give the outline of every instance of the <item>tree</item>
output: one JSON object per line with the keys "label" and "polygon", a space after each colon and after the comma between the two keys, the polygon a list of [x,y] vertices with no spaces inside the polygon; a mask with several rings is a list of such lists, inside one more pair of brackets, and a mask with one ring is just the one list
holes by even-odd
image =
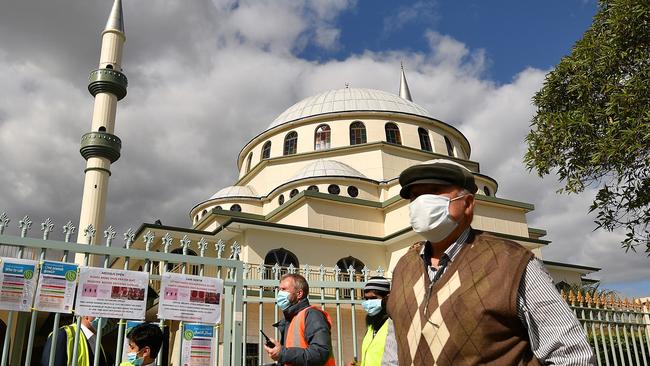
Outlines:
{"label": "tree", "polygon": [[564,185],[560,192],[578,193],[589,187],[597,188],[598,192],[588,211],[596,213],[595,227],[612,231],[621,227],[627,232],[622,244],[626,251],[640,245],[650,254],[648,223],[650,218],[650,0],[601,0],[592,24],[568,55],[547,75],[542,89],[535,94],[533,101],[537,109],[527,138],[528,148],[524,160],[529,170],[534,170],[541,176],[556,173]]}

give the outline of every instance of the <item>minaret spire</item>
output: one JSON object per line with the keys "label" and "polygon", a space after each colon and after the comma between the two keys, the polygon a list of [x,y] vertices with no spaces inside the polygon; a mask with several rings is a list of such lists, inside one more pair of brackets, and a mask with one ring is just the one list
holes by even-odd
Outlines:
{"label": "minaret spire", "polygon": [[[80,153],[87,162],[85,172],[85,176],[77,242],[79,243],[98,244],[103,235],[96,235],[89,243],[84,235],[85,229],[91,224],[98,234],[104,231],[104,221],[111,164],[120,159],[121,141],[114,133],[117,103],[127,95],[128,78],[122,73],[122,61],[123,47],[126,39],[124,31],[121,0],[115,0],[105,28],[101,35],[101,50],[98,68],[90,73],[89,79],[88,90],[94,98],[94,106],[91,124],[91,132],[84,134],[81,139]],[[76,262],[83,264],[83,255],[77,254]],[[98,264],[98,259],[93,259],[89,265]]]}
{"label": "minaret spire", "polygon": [[401,76],[399,92],[399,96],[403,99],[410,101],[412,101],[412,99],[408,85],[405,75],[404,68],[402,63],[400,63],[401,69]]}
{"label": "minaret spire", "polygon": [[115,30],[124,33],[124,26],[123,19],[122,4],[121,0],[115,0],[105,28],[105,30]]}

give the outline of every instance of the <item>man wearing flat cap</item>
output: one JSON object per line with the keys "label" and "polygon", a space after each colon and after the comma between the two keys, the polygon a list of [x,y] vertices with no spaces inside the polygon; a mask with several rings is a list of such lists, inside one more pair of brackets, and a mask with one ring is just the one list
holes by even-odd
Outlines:
{"label": "man wearing flat cap", "polygon": [[474,193],[478,190],[472,172],[454,161],[438,159],[425,162],[408,168],[399,177],[401,197],[410,201],[409,213],[412,229],[427,240],[415,244],[398,262],[393,272],[392,296],[388,298],[387,310],[393,321],[400,365],[476,365],[480,364],[507,365],[594,365],[593,354],[580,324],[568,306],[558,294],[549,275],[531,252],[518,244],[471,228],[475,204]]}

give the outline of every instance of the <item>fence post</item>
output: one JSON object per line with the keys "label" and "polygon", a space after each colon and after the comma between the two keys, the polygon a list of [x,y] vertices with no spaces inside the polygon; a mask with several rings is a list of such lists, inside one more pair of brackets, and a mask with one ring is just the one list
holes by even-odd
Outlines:
{"label": "fence post", "polygon": [[[115,355],[116,364],[119,364],[118,360],[122,359],[123,347],[124,340],[125,334],[124,334],[126,323],[125,325],[126,319],[120,319],[118,323],[118,332],[116,348],[116,357]],[[134,240],[134,234],[132,228],[129,228],[124,235],[125,248],[129,250]],[[130,257],[126,256],[123,269],[128,271],[130,261]]]}

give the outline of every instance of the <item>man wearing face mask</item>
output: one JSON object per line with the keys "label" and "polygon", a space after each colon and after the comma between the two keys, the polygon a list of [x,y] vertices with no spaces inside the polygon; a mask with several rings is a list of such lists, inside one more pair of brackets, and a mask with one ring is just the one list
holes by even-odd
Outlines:
{"label": "man wearing face mask", "polygon": [[364,300],[361,305],[367,314],[366,318],[367,330],[362,343],[361,357],[359,361],[356,360],[347,364],[346,366],[394,366],[398,365],[393,325],[386,311],[385,305],[390,293],[390,283],[386,278],[379,276],[375,276],[370,278],[364,287]]}
{"label": "man wearing face mask", "polygon": [[329,314],[323,311],[317,306],[310,306],[308,299],[309,287],[305,278],[298,274],[286,274],[281,278],[276,301],[279,308],[283,311],[284,319],[272,326],[278,327],[281,337],[279,342],[274,339],[270,340],[276,345],[272,348],[265,345],[264,347],[270,358],[280,365],[303,366],[334,366],[335,364],[332,352],[330,328],[332,323]]}
{"label": "man wearing face mask", "polygon": [[[91,316],[83,316],[81,319],[81,326],[78,343],[77,360],[72,360],[74,345],[74,340],[77,327],[76,323],[59,328],[55,347],[56,351],[54,365],[57,366],[92,366],[94,363],[94,357],[98,354],[100,366],[104,366],[113,365],[102,346],[97,353],[95,349],[96,343],[96,339],[95,335],[99,325],[99,319]],[[44,348],[41,360],[41,366],[45,366],[49,365],[50,354],[52,351],[52,333],[48,338]],[[102,323],[105,325],[106,320]]]}
{"label": "man wearing face mask", "polygon": [[398,262],[393,272],[393,294],[401,295],[388,297],[388,312],[394,323],[400,365],[475,365],[479,364],[518,365],[594,365],[593,353],[586,339],[586,335],[573,313],[557,292],[549,275],[531,252],[518,244],[471,228],[475,204],[474,195],[477,189],[472,171],[451,160],[437,159],[409,167],[399,177],[401,197],[410,200],[409,212],[412,229],[428,240],[415,244]]}

